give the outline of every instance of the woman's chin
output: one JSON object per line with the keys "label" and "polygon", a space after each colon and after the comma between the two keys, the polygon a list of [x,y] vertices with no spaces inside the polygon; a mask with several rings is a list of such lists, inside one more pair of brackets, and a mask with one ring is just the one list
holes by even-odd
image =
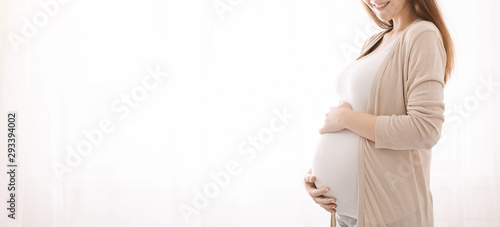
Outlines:
{"label": "woman's chin", "polygon": [[387,22],[388,23],[392,18],[389,17],[384,15],[377,15],[378,18],[384,22]]}

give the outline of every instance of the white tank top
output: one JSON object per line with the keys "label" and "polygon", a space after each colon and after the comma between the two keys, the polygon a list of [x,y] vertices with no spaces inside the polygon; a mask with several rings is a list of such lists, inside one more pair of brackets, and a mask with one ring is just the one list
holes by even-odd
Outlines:
{"label": "white tank top", "polygon": [[350,103],[353,109],[359,112],[365,112],[373,80],[377,71],[394,43],[396,39],[382,49],[376,49],[375,52],[369,54],[356,61],[351,62],[340,74],[335,85],[335,90],[341,101],[345,101]]}
{"label": "white tank top", "polygon": [[[337,202],[337,214],[357,218],[358,197],[357,170],[357,160],[359,136],[351,131],[346,129],[339,132],[333,133],[324,133],[320,137],[312,167],[312,173],[317,179],[315,183],[317,187],[329,187],[330,191],[324,195],[330,197],[335,197]],[[376,73],[392,46],[395,40],[388,45],[356,61],[351,62],[339,75],[334,87],[341,101],[347,102],[352,106],[353,110],[360,112],[365,112],[373,80]]]}

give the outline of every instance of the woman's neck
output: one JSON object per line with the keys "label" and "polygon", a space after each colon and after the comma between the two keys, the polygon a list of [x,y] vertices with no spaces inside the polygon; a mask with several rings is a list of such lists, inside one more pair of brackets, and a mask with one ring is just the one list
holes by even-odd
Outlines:
{"label": "woman's neck", "polygon": [[413,11],[412,7],[408,7],[397,16],[392,19],[393,21],[393,28],[391,31],[392,34],[398,34],[402,32],[407,27],[413,23],[419,16]]}

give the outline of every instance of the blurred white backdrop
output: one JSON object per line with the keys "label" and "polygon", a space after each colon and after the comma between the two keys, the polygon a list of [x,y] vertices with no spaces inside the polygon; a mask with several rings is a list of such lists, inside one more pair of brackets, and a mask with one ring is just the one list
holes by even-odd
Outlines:
{"label": "blurred white backdrop", "polygon": [[[334,95],[333,82],[342,68],[355,58],[364,40],[376,31],[358,1],[236,0],[179,1],[169,0],[122,1],[72,0],[20,0],[0,2],[0,21],[1,117],[9,111],[18,111],[19,165],[16,221],[8,218],[5,209],[0,218],[1,226],[176,226],[224,227],[275,226],[317,227],[329,225],[329,214],[313,202],[304,190],[303,175],[310,167],[325,112],[338,101]],[[500,122],[497,116],[500,109],[500,71],[494,66],[499,63],[500,16],[492,10],[500,8],[500,3],[492,0],[479,0],[474,2],[441,0],[441,5],[456,45],[457,56],[456,69],[446,88],[446,121],[440,143],[434,148],[431,174],[436,226],[500,226]],[[0,197],[7,199],[8,174],[0,174]],[[0,165],[7,166],[6,139],[1,139]],[[3,126],[8,122],[5,116],[0,137],[7,138]]]}

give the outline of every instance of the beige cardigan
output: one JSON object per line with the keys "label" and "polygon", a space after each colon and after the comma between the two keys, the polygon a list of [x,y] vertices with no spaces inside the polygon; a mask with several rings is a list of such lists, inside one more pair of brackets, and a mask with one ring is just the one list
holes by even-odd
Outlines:
{"label": "beige cardigan", "polygon": [[[375,128],[375,142],[361,137],[358,150],[358,226],[419,227],[433,227],[433,202],[430,187],[430,177],[431,149],[439,140],[444,119],[444,108],[443,97],[446,56],[440,33],[436,26],[432,23],[418,18],[411,26],[407,27],[395,43],[375,75],[371,89],[366,112],[378,116]],[[365,55],[383,36],[387,29],[367,39],[358,59]]]}

